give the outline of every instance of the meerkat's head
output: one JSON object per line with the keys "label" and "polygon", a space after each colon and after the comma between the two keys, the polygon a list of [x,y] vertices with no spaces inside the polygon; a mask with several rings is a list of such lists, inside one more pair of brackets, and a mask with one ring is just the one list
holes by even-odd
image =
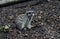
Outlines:
{"label": "meerkat's head", "polygon": [[30,10],[28,11],[26,11],[27,16],[31,16],[34,15],[34,11]]}
{"label": "meerkat's head", "polygon": [[28,10],[30,11],[26,11],[26,15],[27,15],[30,20],[33,15],[34,17],[34,13],[35,14],[33,10]]}

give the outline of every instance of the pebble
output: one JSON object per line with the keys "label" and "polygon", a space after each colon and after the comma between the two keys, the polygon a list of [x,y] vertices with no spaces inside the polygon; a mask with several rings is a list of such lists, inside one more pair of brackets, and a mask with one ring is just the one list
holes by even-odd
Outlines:
{"label": "pebble", "polygon": [[47,0],[50,1],[52,0]]}
{"label": "pebble", "polygon": [[25,34],[22,36],[27,37],[28,37],[28,34]]}
{"label": "pebble", "polygon": [[41,16],[38,16],[39,19],[41,19]]}
{"label": "pebble", "polygon": [[60,20],[60,15],[59,18]]}
{"label": "pebble", "polygon": [[41,25],[44,25],[44,23],[41,23]]}
{"label": "pebble", "polygon": [[8,17],[10,18],[8,19],[13,19],[15,17],[12,15]]}
{"label": "pebble", "polygon": [[43,11],[40,11],[40,13],[43,13]]}
{"label": "pebble", "polygon": [[55,11],[55,9],[52,9],[52,11]]}

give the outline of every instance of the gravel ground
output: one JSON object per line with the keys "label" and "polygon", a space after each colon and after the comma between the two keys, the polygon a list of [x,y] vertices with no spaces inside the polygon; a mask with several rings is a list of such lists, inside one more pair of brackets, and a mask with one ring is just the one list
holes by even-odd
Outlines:
{"label": "gravel ground", "polygon": [[[0,9],[0,26],[8,24],[12,25],[11,26],[11,27],[8,32],[0,32],[0,39],[60,39],[60,10],[59,12],[60,8],[60,1],[56,0],[57,1],[52,0],[54,1],[50,1],[46,3],[43,3],[31,4],[33,2],[27,2],[21,3],[14,5],[1,8]],[[25,30],[27,31],[17,29],[16,26],[17,26],[15,22],[16,17],[21,14],[24,14],[26,10],[28,10],[29,9],[33,9],[37,12],[36,13],[32,22],[32,23],[34,27],[29,30]]]}

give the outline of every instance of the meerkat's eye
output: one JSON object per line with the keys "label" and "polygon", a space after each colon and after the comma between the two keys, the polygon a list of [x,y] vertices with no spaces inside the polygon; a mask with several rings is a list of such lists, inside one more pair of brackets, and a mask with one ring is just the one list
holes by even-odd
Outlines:
{"label": "meerkat's eye", "polygon": [[27,13],[28,16],[32,15],[31,14],[31,12]]}

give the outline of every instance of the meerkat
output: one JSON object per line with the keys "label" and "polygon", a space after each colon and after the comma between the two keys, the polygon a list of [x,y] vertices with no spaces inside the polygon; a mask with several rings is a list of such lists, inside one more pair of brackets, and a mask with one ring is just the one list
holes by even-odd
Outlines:
{"label": "meerkat", "polygon": [[25,12],[27,13],[19,15],[16,19],[17,28],[20,29],[26,29],[26,28],[30,29],[34,26],[31,25],[31,22],[34,16],[34,11],[30,10],[28,11]]}

